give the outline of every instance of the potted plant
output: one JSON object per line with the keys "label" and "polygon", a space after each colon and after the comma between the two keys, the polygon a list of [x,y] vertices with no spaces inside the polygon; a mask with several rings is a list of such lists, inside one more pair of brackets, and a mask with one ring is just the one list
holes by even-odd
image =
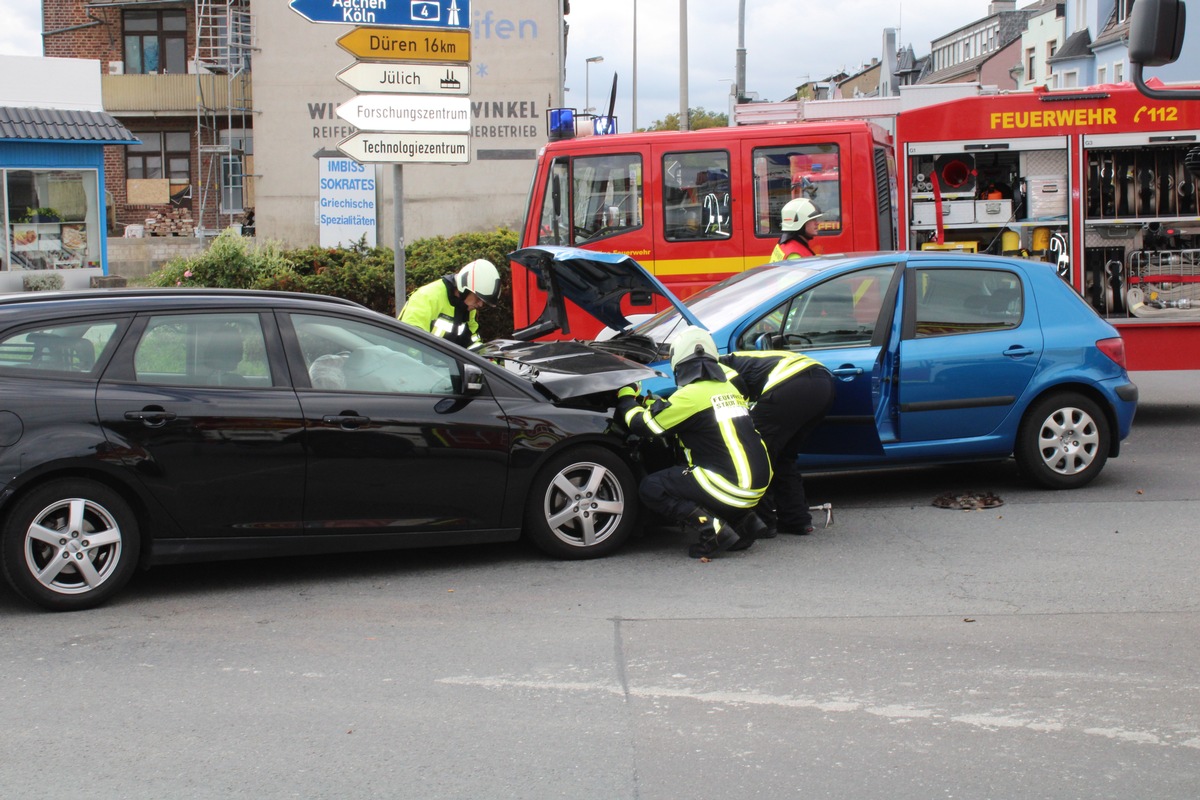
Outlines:
{"label": "potted plant", "polygon": [[62,218],[59,212],[52,208],[46,207],[28,207],[22,222],[45,223],[60,222]]}

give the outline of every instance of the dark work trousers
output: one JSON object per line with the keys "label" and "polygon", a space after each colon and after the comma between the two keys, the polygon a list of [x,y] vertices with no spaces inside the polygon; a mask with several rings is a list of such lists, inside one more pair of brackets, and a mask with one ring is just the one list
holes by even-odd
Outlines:
{"label": "dark work trousers", "polygon": [[676,466],[649,474],[642,481],[639,488],[640,497],[645,506],[672,522],[685,523],[693,520],[692,516],[697,506],[731,524],[736,524],[747,514],[747,510],[735,508],[718,502],[702,489],[694,477],[687,472],[685,467]]}
{"label": "dark work trousers", "polygon": [[759,516],[770,526],[787,531],[800,532],[813,523],[796,458],[806,438],[823,419],[832,405],[836,389],[835,379],[824,366],[813,366],[770,389],[752,407],[751,416],[768,450],[774,473],[768,492],[759,508]]}

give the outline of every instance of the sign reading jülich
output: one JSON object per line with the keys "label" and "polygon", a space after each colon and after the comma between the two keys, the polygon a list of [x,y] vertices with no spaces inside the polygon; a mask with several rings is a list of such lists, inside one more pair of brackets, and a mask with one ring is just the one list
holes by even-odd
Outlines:
{"label": "sign reading j\u00fclich", "polygon": [[336,77],[342,83],[359,92],[458,95],[468,95],[470,87],[470,67],[465,65],[409,64],[382,62],[356,62],[338,73]]}
{"label": "sign reading j\u00fclich", "polygon": [[311,22],[340,24],[386,26],[421,26],[469,29],[471,17],[470,0],[291,0],[290,7]]}

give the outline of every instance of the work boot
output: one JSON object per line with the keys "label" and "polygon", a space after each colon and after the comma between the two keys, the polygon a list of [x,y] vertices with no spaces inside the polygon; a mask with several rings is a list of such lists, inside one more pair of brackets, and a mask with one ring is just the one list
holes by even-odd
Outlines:
{"label": "work boot", "polygon": [[729,548],[730,552],[747,549],[759,538],[771,538],[774,534],[763,536],[771,532],[755,512],[749,512],[733,527],[740,540]]}
{"label": "work boot", "polygon": [[778,535],[777,524],[777,514],[774,499],[768,494],[762,498],[755,509],[755,515],[763,525],[761,532],[757,534],[756,539],[773,539]]}
{"label": "work boot", "polygon": [[691,558],[711,557],[730,548],[738,543],[739,537],[732,526],[698,506],[689,516],[685,523],[689,528],[698,532],[698,543],[689,546],[688,553]]}

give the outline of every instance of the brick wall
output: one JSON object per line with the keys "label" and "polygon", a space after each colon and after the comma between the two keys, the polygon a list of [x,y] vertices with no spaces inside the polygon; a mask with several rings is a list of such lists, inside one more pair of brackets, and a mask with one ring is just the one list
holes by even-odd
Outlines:
{"label": "brick wall", "polygon": [[[48,57],[99,59],[101,72],[106,74],[109,60],[122,60],[122,42],[121,9],[113,7],[90,8],[90,16],[86,0],[43,0],[43,31],[52,34],[43,36],[43,53]],[[53,32],[75,26],[98,22],[102,23],[60,33]]]}
{"label": "brick wall", "polygon": [[[43,38],[43,52],[48,57],[99,59],[101,74],[107,74],[110,60],[124,62],[122,15],[122,7],[89,7],[88,0],[42,0],[43,30],[51,33]],[[191,134],[192,148],[190,163],[193,199],[178,205],[129,205],[126,187],[125,146],[105,147],[106,189],[111,196],[112,209],[107,218],[110,235],[121,236],[126,225],[143,224],[145,220],[181,207],[199,210],[200,162],[195,140],[196,116],[168,116],[151,118],[113,115],[135,135],[142,131],[185,131]],[[188,13],[187,50],[189,63],[195,52],[196,32],[194,3],[149,4],[148,8],[182,8]],[[221,224],[215,210],[217,198],[210,202],[205,227],[214,228]],[[71,30],[64,30],[75,26],[87,26]]]}

